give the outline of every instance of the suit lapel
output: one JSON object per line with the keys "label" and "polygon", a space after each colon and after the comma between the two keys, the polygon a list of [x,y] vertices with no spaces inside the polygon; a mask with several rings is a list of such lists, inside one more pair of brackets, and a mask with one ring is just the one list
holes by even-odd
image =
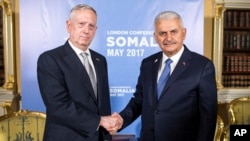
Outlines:
{"label": "suit lapel", "polygon": [[83,77],[82,80],[84,86],[85,84],[85,86],[90,93],[94,100],[95,99],[96,101],[95,93],[94,95],[94,90],[93,90],[91,82],[87,72],[84,67],[82,63],[74,51],[70,46],[68,43],[67,41],[65,44],[65,58],[64,56],[65,61],[68,61],[68,64],[72,65],[72,68],[76,68],[74,69],[79,70],[79,71],[80,72],[75,74]]}
{"label": "suit lapel", "polygon": [[191,54],[189,50],[185,47],[184,50],[183,54],[182,54],[180,59],[171,75],[166,84],[163,90],[163,92],[161,96],[161,97],[166,94],[166,92],[168,89],[174,82],[182,73],[185,69],[186,71],[186,67],[187,69],[190,63],[191,55]]}
{"label": "suit lapel", "polygon": [[[98,102],[99,107],[101,103],[101,99],[100,101],[102,95],[100,93],[100,88],[98,82],[102,82],[103,81],[99,79],[101,79],[101,76],[100,76],[102,72],[100,65],[100,60],[101,62],[100,58],[99,58],[94,54],[92,50],[90,50],[91,56],[93,63],[96,74],[97,89],[97,98],[99,99]],[[92,93],[95,99],[96,99],[94,93],[94,92]]]}
{"label": "suit lapel", "polygon": [[153,69],[152,74],[152,78],[154,85],[152,86],[154,86],[153,90],[155,91],[153,93],[156,95],[152,95],[155,102],[159,101],[158,100],[157,95],[157,84],[158,72],[162,59],[162,52],[158,54],[156,59],[153,60],[153,64],[152,67]]}

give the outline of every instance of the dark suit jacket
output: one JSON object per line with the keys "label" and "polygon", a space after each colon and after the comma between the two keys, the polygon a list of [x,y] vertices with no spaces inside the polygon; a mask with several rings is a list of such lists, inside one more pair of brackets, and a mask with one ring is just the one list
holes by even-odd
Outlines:
{"label": "dark suit jacket", "polygon": [[121,115],[124,119],[124,123],[123,128],[135,120],[140,114],[141,116],[142,124],[140,137],[141,141],[213,141],[216,124],[217,106],[217,94],[215,76],[215,71],[213,63],[208,59],[196,53],[190,51],[185,47],[184,51],[177,65],[165,86],[163,93],[158,102],[156,94],[157,82],[157,75],[162,57],[162,52],[157,53],[147,58],[142,61],[136,91],[128,104],[124,110],[120,112]]}
{"label": "dark suit jacket", "polygon": [[106,59],[101,55],[91,50],[90,51],[95,68],[97,77],[98,89],[98,101],[95,97],[91,83],[87,73],[83,65],[67,41],[64,45],[46,52],[39,56],[37,69],[38,79],[41,95],[45,104],[47,117],[46,122],[44,136],[44,141],[97,141],[99,134],[103,135],[106,140],[111,138],[107,131],[100,127],[98,132],[96,131],[99,124],[101,115],[110,115],[111,113],[107,67]]}

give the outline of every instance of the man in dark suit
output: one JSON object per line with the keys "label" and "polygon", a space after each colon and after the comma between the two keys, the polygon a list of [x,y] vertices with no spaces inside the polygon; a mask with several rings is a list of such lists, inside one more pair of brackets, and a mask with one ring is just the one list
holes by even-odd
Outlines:
{"label": "man in dark suit", "polygon": [[[181,17],[176,12],[170,11],[165,11],[157,15],[154,22],[155,28],[154,36],[162,51],[145,58],[141,63],[140,72],[134,95],[129,102],[125,109],[120,112],[120,114],[123,119],[122,129],[126,127],[141,115],[142,127],[141,126],[140,139],[142,141],[213,141],[214,134],[216,126],[217,108],[217,94],[215,76],[215,71],[213,63],[208,59],[201,55],[190,51],[183,43],[186,36],[186,29],[183,24]],[[167,78],[165,77],[162,90],[158,90],[161,82],[161,75],[165,74],[164,66],[171,70],[169,71],[166,76],[171,75]],[[167,59],[171,59],[170,64],[164,64]]]}
{"label": "man in dark suit", "polygon": [[37,69],[39,86],[42,98],[46,107],[46,112],[47,116],[44,134],[44,141],[110,141],[111,137],[108,131],[116,124],[116,119],[110,117],[111,112],[107,68],[107,63],[105,57],[88,48],[94,36],[97,28],[97,19],[96,11],[90,6],[81,4],[76,6],[71,10],[69,18],[67,22],[67,30],[69,33],[69,40],[63,45],[54,49],[47,51],[39,56]]}

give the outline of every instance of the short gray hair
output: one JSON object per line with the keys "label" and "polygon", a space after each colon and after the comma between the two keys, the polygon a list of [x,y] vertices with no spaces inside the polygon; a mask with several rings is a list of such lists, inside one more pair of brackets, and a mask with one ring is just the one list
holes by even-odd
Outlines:
{"label": "short gray hair", "polygon": [[84,4],[79,4],[75,6],[71,9],[69,17],[70,19],[75,11],[87,9],[93,11],[97,17],[97,13],[96,10],[92,7],[88,5]]}
{"label": "short gray hair", "polygon": [[155,17],[154,23],[155,25],[157,21],[163,19],[168,20],[176,18],[180,21],[181,26],[184,27],[183,21],[180,15],[177,13],[173,11],[164,11],[160,13]]}

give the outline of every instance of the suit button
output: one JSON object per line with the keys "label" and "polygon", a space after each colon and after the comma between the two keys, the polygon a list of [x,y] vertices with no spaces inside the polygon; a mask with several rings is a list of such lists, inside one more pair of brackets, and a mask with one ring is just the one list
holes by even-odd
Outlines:
{"label": "suit button", "polygon": [[154,132],[154,129],[151,129],[151,132]]}
{"label": "suit button", "polygon": [[157,109],[155,112],[155,114],[159,114],[160,113]]}

